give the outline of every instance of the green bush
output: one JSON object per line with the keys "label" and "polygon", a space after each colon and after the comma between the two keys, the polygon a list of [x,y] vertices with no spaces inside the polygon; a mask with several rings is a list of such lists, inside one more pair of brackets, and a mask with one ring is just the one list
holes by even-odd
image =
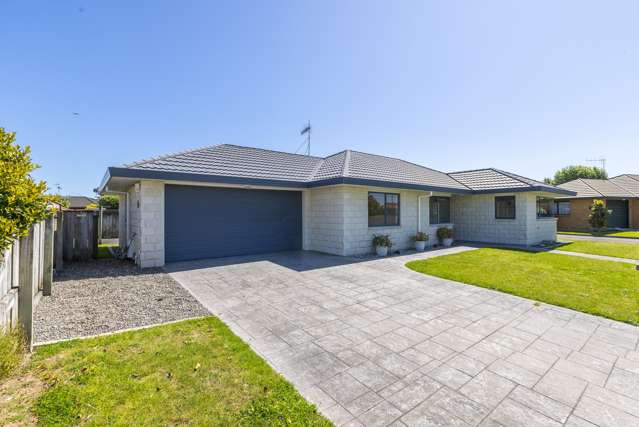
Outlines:
{"label": "green bush", "polygon": [[103,195],[98,198],[98,205],[106,209],[117,209],[119,206],[119,200],[117,196],[111,195]]}
{"label": "green bush", "polygon": [[429,235],[423,232],[418,232],[413,238],[414,241],[428,241],[429,239]]}
{"label": "green bush", "polygon": [[606,208],[605,201],[596,199],[590,207],[590,211],[589,215],[588,220],[593,229],[596,231],[600,230],[606,227],[609,214],[612,212]]}
{"label": "green bush", "polygon": [[1,380],[7,377],[19,366],[23,359],[26,349],[25,343],[22,330],[18,328],[13,329],[5,332],[0,331],[0,380]]}
{"label": "green bush", "polygon": [[11,244],[14,239],[27,235],[31,225],[46,218],[50,213],[49,202],[57,200],[57,196],[48,196],[44,194],[47,189],[45,181],[35,181],[30,175],[38,166],[31,162],[30,147],[21,147],[15,143],[15,133],[6,132],[4,128],[0,128],[0,254]]}
{"label": "green bush", "polygon": [[389,235],[374,235],[372,243],[373,243],[373,246],[378,247],[378,246],[385,247],[392,247],[392,243],[391,239]]}
{"label": "green bush", "polygon": [[453,229],[448,227],[441,227],[437,229],[437,237],[441,240],[448,238],[453,238]]}

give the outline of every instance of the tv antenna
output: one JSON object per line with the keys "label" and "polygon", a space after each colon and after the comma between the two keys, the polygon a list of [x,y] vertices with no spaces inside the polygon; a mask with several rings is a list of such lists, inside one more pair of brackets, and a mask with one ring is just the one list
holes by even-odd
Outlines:
{"label": "tv antenna", "polygon": [[296,154],[298,150],[304,146],[306,146],[306,155],[310,155],[311,151],[311,132],[312,128],[311,126],[310,119],[308,122],[300,132],[300,135],[306,135],[306,138],[300,147],[296,150]]}
{"label": "tv antenna", "polygon": [[597,162],[601,163],[601,167],[605,172],[606,170],[606,159],[602,157],[602,158],[585,159],[589,162]]}

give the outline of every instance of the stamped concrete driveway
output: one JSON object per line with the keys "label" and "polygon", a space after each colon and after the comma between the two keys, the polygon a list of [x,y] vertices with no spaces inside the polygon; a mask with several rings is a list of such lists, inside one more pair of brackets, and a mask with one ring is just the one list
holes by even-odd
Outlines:
{"label": "stamped concrete driveway", "polygon": [[639,329],[632,326],[472,286],[418,274],[403,267],[408,260],[466,250],[463,246],[424,254],[365,261],[308,253],[293,253],[181,263],[167,266],[173,277],[230,326],[232,330],[294,384],[302,394],[338,425],[426,425],[467,426],[568,425],[572,426],[639,425]]}

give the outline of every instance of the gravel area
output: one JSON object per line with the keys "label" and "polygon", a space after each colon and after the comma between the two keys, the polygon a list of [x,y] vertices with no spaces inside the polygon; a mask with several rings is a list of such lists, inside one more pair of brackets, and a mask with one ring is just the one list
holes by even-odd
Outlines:
{"label": "gravel area", "polygon": [[54,278],[51,296],[42,298],[34,314],[34,343],[87,336],[210,314],[186,290],[161,269],[149,269],[141,270],[128,261],[112,260],[97,260],[93,261],[65,264],[65,269]]}

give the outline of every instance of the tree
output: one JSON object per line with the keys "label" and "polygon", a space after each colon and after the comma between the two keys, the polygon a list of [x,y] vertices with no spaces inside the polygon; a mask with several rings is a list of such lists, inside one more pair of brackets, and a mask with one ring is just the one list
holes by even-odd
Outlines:
{"label": "tree", "polygon": [[598,230],[606,227],[608,217],[611,211],[606,208],[606,203],[602,200],[596,199],[590,207],[590,212],[588,220],[593,229]]}
{"label": "tree", "polygon": [[574,166],[568,166],[561,169],[554,174],[554,178],[545,178],[544,181],[549,184],[557,185],[577,179],[581,178],[590,179],[607,179],[608,177],[607,173],[604,169],[592,166],[572,165]]}
{"label": "tree", "polygon": [[98,199],[98,205],[101,207],[105,209],[117,209],[119,205],[119,200],[117,196],[111,195],[101,195]]}
{"label": "tree", "polygon": [[45,181],[35,181],[30,174],[39,167],[31,162],[30,147],[21,147],[15,143],[15,133],[6,131],[0,126],[0,253],[8,248],[14,239],[27,235],[31,225],[46,218],[51,212],[49,201],[56,201],[57,197],[44,194],[47,188]]}

